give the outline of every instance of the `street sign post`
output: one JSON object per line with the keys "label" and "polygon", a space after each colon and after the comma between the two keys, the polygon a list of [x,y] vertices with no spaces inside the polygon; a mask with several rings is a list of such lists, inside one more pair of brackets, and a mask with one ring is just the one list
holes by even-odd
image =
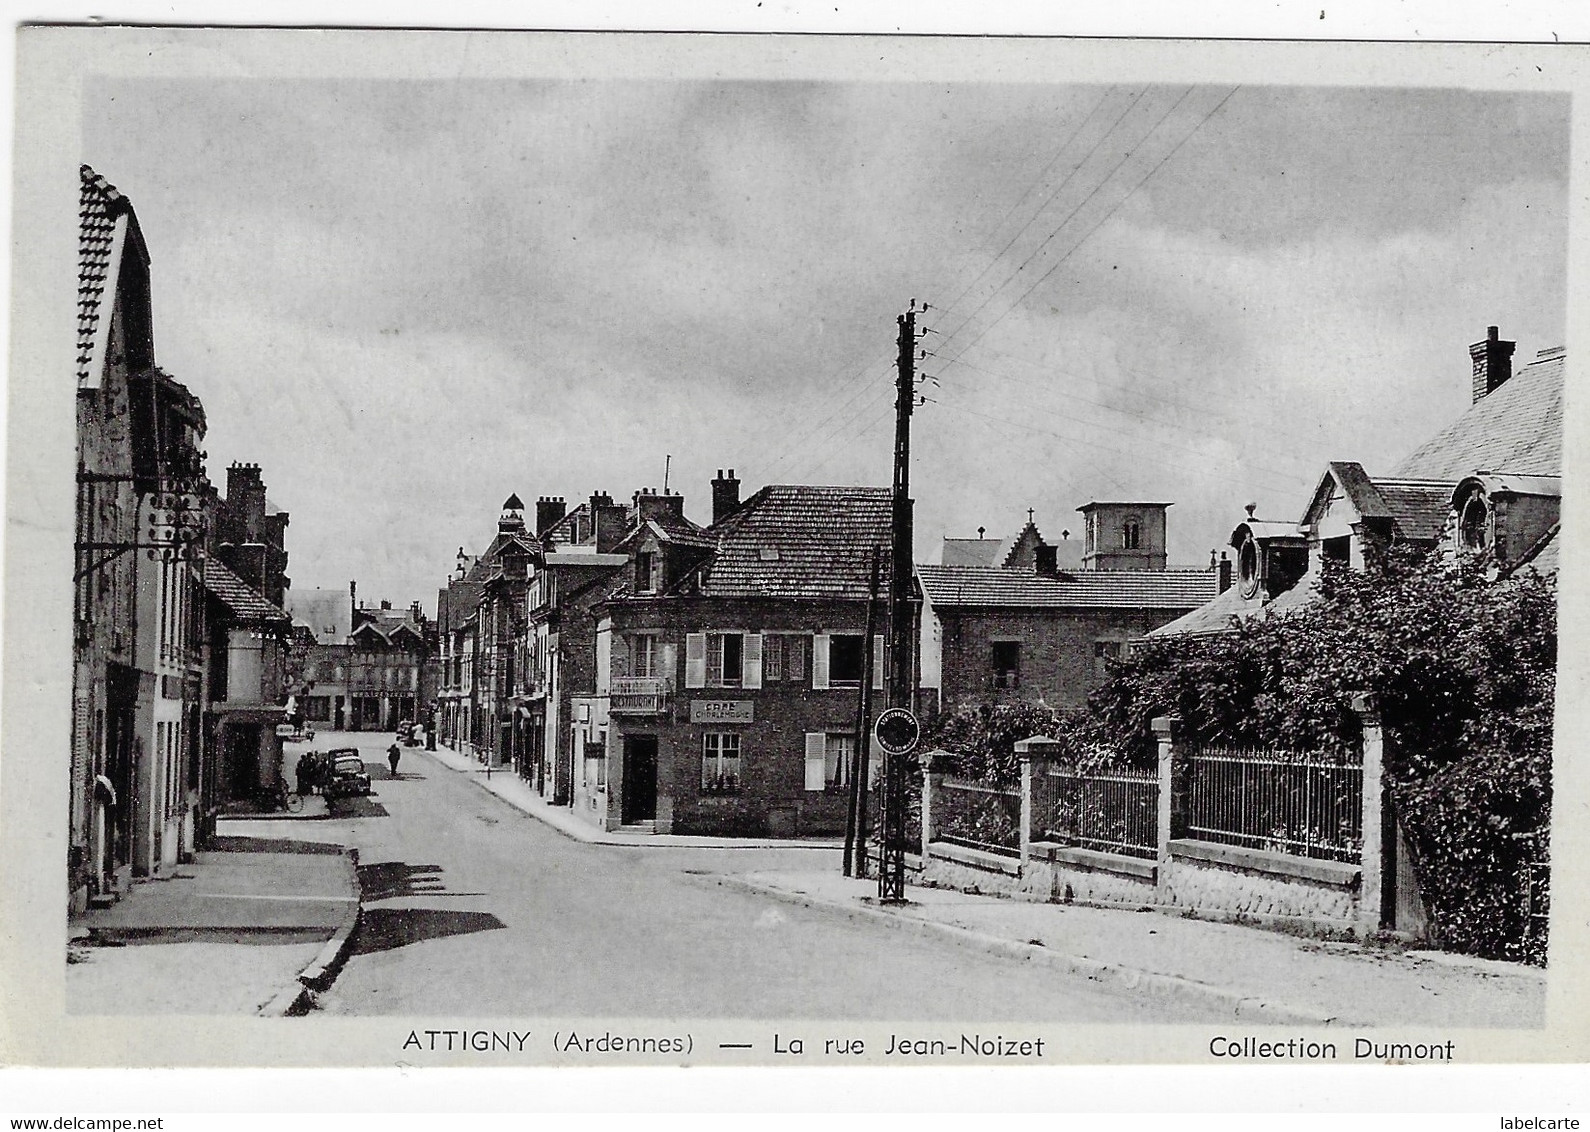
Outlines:
{"label": "street sign post", "polygon": [[920,739],[920,727],[913,713],[908,708],[892,707],[881,713],[874,728],[874,737],[885,756],[879,882],[880,903],[905,904],[904,881],[906,778],[903,761],[916,747]]}

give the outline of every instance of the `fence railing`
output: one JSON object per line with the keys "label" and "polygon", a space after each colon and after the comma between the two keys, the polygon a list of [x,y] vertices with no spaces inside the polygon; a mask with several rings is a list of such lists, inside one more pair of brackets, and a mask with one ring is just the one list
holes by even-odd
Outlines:
{"label": "fence railing", "polygon": [[935,839],[1019,857],[1021,849],[1022,800],[1020,791],[945,778],[941,785],[935,805],[934,833]]}
{"label": "fence railing", "polygon": [[1320,753],[1236,748],[1205,748],[1187,755],[1187,833],[1195,839],[1318,859],[1358,863],[1362,855],[1363,764],[1350,757],[1333,758]]}
{"label": "fence railing", "polygon": [[1046,786],[1051,797],[1047,805],[1034,805],[1032,838],[1153,860],[1158,856],[1158,819],[1160,784],[1157,771],[1122,767],[1086,772],[1055,764],[1048,771]]}

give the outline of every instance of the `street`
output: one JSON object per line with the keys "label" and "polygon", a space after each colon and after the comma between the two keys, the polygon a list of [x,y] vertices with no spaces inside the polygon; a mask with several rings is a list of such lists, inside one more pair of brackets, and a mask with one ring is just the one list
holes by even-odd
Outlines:
{"label": "street", "polygon": [[1214,1011],[1180,1003],[1141,1001],[1047,970],[718,886],[711,874],[811,866],[816,858],[838,863],[838,852],[807,849],[626,848],[576,843],[496,798],[418,749],[405,749],[396,781],[389,776],[384,756],[390,733],[321,734],[315,747],[358,745],[374,780],[371,797],[338,802],[333,818],[315,824],[314,837],[358,847],[365,905],[363,924],[348,963],[317,1005],[331,1015],[544,1015],[777,1018],[807,1017],[1082,1022],[1174,1022],[1216,1018]]}

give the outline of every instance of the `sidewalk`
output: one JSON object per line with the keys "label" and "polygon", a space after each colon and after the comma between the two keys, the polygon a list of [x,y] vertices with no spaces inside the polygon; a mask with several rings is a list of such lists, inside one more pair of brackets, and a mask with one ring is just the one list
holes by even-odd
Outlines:
{"label": "sidewalk", "polygon": [[799,849],[834,850],[842,848],[843,840],[828,838],[786,839],[768,838],[741,838],[606,831],[576,816],[569,807],[551,805],[510,768],[495,769],[488,774],[484,765],[438,742],[435,750],[416,748],[404,751],[405,756],[422,753],[454,771],[472,774],[475,782],[517,809],[543,822],[569,838],[586,843],[638,848],[779,849]]}
{"label": "sidewalk", "polygon": [[757,872],[717,878],[722,884],[946,940],[984,952],[1048,965],[1141,995],[1199,1002],[1229,1010],[1234,1018],[1257,1022],[1349,1026],[1431,1026],[1445,1029],[1543,1027],[1545,1019],[1545,972],[1535,968],[1433,952],[1394,952],[1351,944],[1321,943],[1254,928],[1182,918],[1159,913],[1025,902],[940,889],[908,887],[908,905],[887,908],[876,903],[876,881],[846,878],[835,871]]}
{"label": "sidewalk", "polygon": [[303,814],[221,820],[213,846],[164,876],[136,883],[117,905],[92,911],[72,922],[66,978],[68,1011],[85,1014],[286,1014],[303,1008],[307,987],[321,983],[357,924],[359,896],[355,854],[341,846],[303,839],[315,817],[309,806]]}

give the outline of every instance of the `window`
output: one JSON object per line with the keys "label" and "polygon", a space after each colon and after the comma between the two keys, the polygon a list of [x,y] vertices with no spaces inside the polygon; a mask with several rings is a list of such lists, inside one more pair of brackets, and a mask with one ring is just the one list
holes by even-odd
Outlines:
{"label": "window", "polygon": [[1475,493],[1465,504],[1462,510],[1460,520],[1460,537],[1463,548],[1473,552],[1483,551],[1489,543],[1489,511],[1484,496]]}
{"label": "window", "polygon": [[739,633],[716,633],[707,635],[707,685],[714,687],[740,687],[743,676],[743,635]]}
{"label": "window", "polygon": [[702,794],[730,794],[739,792],[741,772],[741,754],[740,735],[735,732],[708,732],[703,735]]}
{"label": "window", "polygon": [[805,786],[808,791],[841,789],[848,784],[855,751],[855,736],[849,733],[817,733],[809,737],[808,742]]}
{"label": "window", "polygon": [[830,639],[829,667],[830,687],[854,686],[859,687],[862,680],[865,657],[864,636],[857,634],[833,634]]}
{"label": "window", "polygon": [[1120,659],[1124,654],[1124,646],[1122,641],[1116,640],[1096,640],[1094,644],[1094,672],[1096,677],[1103,677],[1107,675],[1110,661]]}
{"label": "window", "polygon": [[1133,550],[1138,549],[1140,545],[1140,522],[1135,519],[1130,519],[1124,522],[1122,532],[1122,544],[1124,549]]}
{"label": "window", "polygon": [[1351,550],[1351,536],[1341,536],[1322,540],[1322,554],[1325,561],[1335,562],[1345,565],[1350,564]]}
{"label": "window", "polygon": [[654,677],[659,675],[658,638],[652,634],[638,634],[632,637],[632,674],[636,677]]}
{"label": "window", "polygon": [[654,552],[647,551],[636,553],[636,583],[637,591],[643,593],[655,593],[659,589],[660,575],[660,563],[658,557]]}
{"label": "window", "polygon": [[1011,689],[1018,687],[1019,679],[1020,643],[1015,641],[994,641],[992,645],[992,683],[994,688]]}
{"label": "window", "polygon": [[304,700],[304,719],[313,722],[328,722],[331,718],[330,696],[307,696]]}
{"label": "window", "polygon": [[1257,595],[1259,587],[1258,553],[1256,544],[1250,535],[1243,543],[1239,551],[1239,571],[1241,582],[1241,594],[1246,599],[1250,599]]}
{"label": "window", "polygon": [[762,658],[764,682],[805,682],[807,675],[807,636],[799,634],[770,633],[763,636],[763,651]]}

